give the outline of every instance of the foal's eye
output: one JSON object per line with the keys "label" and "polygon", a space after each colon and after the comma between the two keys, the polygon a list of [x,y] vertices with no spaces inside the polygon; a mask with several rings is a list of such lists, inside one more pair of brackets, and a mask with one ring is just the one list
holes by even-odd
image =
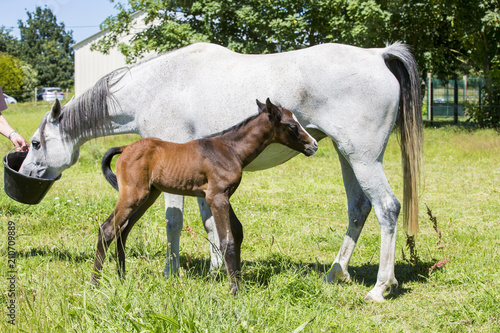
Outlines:
{"label": "foal's eye", "polygon": [[298,126],[294,124],[292,125],[290,125],[290,129],[294,135],[295,134],[297,137],[299,133],[298,129]]}
{"label": "foal's eye", "polygon": [[40,142],[38,141],[33,141],[31,142],[33,149],[38,150],[40,147]]}

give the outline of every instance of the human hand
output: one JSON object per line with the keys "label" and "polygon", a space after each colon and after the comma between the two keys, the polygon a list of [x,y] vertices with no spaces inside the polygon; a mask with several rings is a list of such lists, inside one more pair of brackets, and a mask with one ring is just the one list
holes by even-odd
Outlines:
{"label": "human hand", "polygon": [[16,151],[26,151],[29,149],[29,145],[28,143],[19,133],[15,132],[9,136],[9,138],[14,145],[14,146],[16,149]]}

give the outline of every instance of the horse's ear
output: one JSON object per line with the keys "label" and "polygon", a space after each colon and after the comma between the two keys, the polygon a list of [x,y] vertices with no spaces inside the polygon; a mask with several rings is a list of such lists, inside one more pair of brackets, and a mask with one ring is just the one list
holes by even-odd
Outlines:
{"label": "horse's ear", "polygon": [[53,122],[57,120],[60,116],[61,112],[61,106],[59,101],[56,97],[56,99],[52,107],[50,117],[51,122]]}
{"label": "horse's ear", "polygon": [[267,98],[266,102],[266,106],[267,112],[269,112],[271,116],[274,121],[281,121],[281,110],[275,105],[271,102],[269,98]]}
{"label": "horse's ear", "polygon": [[258,112],[259,114],[265,111],[266,109],[266,105],[262,103],[257,99],[256,98],[256,102],[258,106]]}

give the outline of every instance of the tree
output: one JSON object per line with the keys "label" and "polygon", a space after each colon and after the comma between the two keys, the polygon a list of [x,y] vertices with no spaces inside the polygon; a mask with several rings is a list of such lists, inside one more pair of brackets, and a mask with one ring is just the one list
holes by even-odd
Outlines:
{"label": "tree", "polygon": [[464,0],[463,7],[460,7],[457,18],[461,23],[460,28],[462,29],[464,38],[461,40],[463,47],[460,56],[474,69],[483,73],[485,80],[483,107],[471,108],[471,112],[470,116],[472,121],[484,127],[491,127],[500,128],[500,3],[496,0],[481,0],[473,6]]}
{"label": "tree", "polygon": [[11,29],[7,29],[3,26],[0,26],[0,52],[9,54],[18,57],[19,55],[19,49],[20,47],[19,42],[15,37],[10,34],[11,33]]}
{"label": "tree", "polygon": [[24,24],[20,19],[19,22],[21,50],[20,55],[21,59],[32,65],[34,69],[38,74],[38,80],[40,85],[45,86],[59,86],[63,88],[69,88],[73,83],[74,62],[73,59],[73,50],[71,46],[74,42],[72,35],[72,31],[66,32],[64,23],[58,24],[56,18],[50,9],[46,7],[45,8],[37,7],[33,13],[27,11],[28,19]]}
{"label": "tree", "polygon": [[[267,53],[290,50],[332,41],[357,44],[361,46],[382,46],[384,42],[382,31],[387,30],[389,13],[383,11],[374,0],[363,1],[359,0],[348,1],[338,0],[266,0],[211,0],[181,1],[161,0],[157,1],[129,0],[129,8],[119,5],[119,14],[104,21],[101,28],[110,32],[92,47],[106,53],[113,47],[118,47],[131,63],[144,53],[150,51],[164,52],[199,41],[206,41],[225,46],[235,51],[245,53]],[[128,33],[134,23],[132,17],[138,11],[147,12],[146,23],[150,23],[149,27],[136,33],[128,44],[120,43],[120,37]]]}
{"label": "tree", "polygon": [[13,92],[18,92],[22,89],[23,85],[24,73],[23,73],[21,60],[11,55],[4,53],[0,53],[0,73],[3,73],[0,77],[0,85],[4,91],[9,92],[13,95]]}
{"label": "tree", "polygon": [[3,91],[15,97],[19,100],[24,100],[29,99],[33,90],[36,86],[37,81],[36,78],[36,72],[34,72],[33,68],[15,56],[5,53],[0,53],[0,85]]}

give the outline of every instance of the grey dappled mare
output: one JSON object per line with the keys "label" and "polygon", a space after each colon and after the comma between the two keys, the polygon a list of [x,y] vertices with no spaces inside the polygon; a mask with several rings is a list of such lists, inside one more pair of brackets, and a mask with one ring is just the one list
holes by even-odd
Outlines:
{"label": "grey dappled mare", "polygon": [[[367,217],[373,207],[381,228],[380,264],[376,284],[365,298],[381,302],[385,290],[395,283],[394,265],[397,222],[401,205],[392,192],[383,170],[382,160],[388,139],[396,121],[400,127],[404,181],[404,223],[411,234],[417,231],[417,181],[421,158],[422,129],[420,85],[415,60],[404,44],[396,43],[383,48],[365,49],[339,44],[325,44],[286,53],[263,55],[242,55],[213,44],[198,43],[109,74],[83,95],[70,102],[62,108],[56,103],[33,136],[30,151],[21,169],[22,173],[45,178],[54,178],[77,161],[80,146],[93,137],[124,133],[137,133],[144,137],[155,137],[174,142],[185,142],[221,131],[242,121],[256,112],[254,100],[268,97],[292,110],[302,125],[318,140],[325,137],[332,138],[340,160],[348,203],[349,226],[341,247],[325,280],[349,279],[348,263]],[[183,197],[165,194],[168,246],[165,275],[178,272],[180,235],[182,228]],[[272,144],[244,170],[250,171],[273,167],[295,156],[297,152]],[[199,208],[209,238],[213,244],[218,244],[211,212],[205,200],[199,199]],[[211,269],[219,267],[223,259],[211,246]]]}

